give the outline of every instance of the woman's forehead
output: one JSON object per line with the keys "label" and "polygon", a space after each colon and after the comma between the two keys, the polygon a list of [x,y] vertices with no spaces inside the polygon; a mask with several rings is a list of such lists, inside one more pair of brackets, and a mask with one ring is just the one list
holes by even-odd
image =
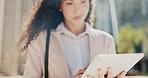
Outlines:
{"label": "woman's forehead", "polygon": [[73,0],[62,0],[65,1],[75,1]]}
{"label": "woman's forehead", "polygon": [[[61,0],[64,1],[77,1],[75,0]],[[77,0],[80,1],[82,0]]]}

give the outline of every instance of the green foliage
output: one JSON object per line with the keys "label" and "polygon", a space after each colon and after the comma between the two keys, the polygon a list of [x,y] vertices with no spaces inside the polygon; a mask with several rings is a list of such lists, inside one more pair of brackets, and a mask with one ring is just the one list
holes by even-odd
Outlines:
{"label": "green foliage", "polygon": [[132,28],[132,24],[128,23],[126,24],[120,28],[119,35],[119,45],[117,49],[118,53],[131,53],[136,52],[135,46],[137,46],[141,44],[141,43],[145,38],[145,36],[142,30],[140,29],[136,29]]}

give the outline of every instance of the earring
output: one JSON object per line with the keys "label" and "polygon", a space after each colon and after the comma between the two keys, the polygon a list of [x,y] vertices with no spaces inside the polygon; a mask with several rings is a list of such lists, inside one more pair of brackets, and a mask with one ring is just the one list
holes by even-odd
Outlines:
{"label": "earring", "polygon": [[61,8],[60,10],[59,8],[59,12],[62,12]]}

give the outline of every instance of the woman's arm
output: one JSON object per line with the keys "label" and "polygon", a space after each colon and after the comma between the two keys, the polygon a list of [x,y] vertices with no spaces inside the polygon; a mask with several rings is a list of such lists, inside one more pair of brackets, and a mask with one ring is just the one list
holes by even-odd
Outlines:
{"label": "woman's arm", "polygon": [[26,78],[42,78],[43,74],[42,73],[41,58],[41,56],[40,52],[41,54],[39,44],[36,43],[38,43],[37,40],[33,41],[28,47],[28,49],[27,59],[26,63],[23,77]]}

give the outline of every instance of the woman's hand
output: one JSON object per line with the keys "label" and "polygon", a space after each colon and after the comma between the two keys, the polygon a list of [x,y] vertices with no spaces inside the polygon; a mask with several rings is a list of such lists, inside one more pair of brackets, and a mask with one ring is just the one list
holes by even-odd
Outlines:
{"label": "woman's hand", "polygon": [[[112,75],[112,71],[110,67],[108,67],[107,72],[107,74],[105,76],[102,70],[100,69],[98,69],[98,75],[99,77],[97,78],[113,78]],[[127,72],[123,71],[114,78],[124,78],[126,74],[126,73]],[[88,78],[95,78],[89,75],[87,77]]]}
{"label": "woman's hand", "polygon": [[81,78],[81,77],[87,68],[86,67],[84,68],[79,70],[76,74],[75,76],[74,74],[74,78]]}

